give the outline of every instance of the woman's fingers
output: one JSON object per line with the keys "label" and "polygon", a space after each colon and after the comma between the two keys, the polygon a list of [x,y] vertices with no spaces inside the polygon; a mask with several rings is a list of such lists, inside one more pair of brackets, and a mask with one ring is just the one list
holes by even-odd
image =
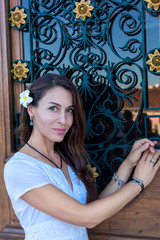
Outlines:
{"label": "woman's fingers", "polygon": [[151,141],[148,139],[145,138],[137,141],[136,141],[134,145],[133,146],[133,150],[136,150],[140,152],[141,153],[142,153],[146,150],[149,149],[153,154],[155,151],[154,145],[158,142],[156,141]]}
{"label": "woman's fingers", "polygon": [[145,187],[148,186],[153,179],[160,166],[160,152],[156,150],[155,151],[154,153],[150,152],[150,151],[148,148],[142,155],[136,168],[134,173],[134,177],[136,177],[142,180],[144,184]]}
{"label": "woman's fingers", "polygon": [[137,147],[137,151],[139,151],[141,153],[145,151],[145,150],[149,148],[149,144],[150,143],[146,142],[145,143],[140,145],[140,146]]}
{"label": "woman's fingers", "polygon": [[142,159],[144,160],[142,161],[146,161],[146,160],[150,153],[149,149],[147,149],[143,154],[141,158]]}
{"label": "woman's fingers", "polygon": [[158,141],[152,141],[146,138],[142,138],[144,139],[138,140],[134,143],[133,148],[141,148],[142,145],[147,144],[149,144],[146,146],[150,147],[148,146],[153,147],[154,147],[157,142]]}
{"label": "woman's fingers", "polygon": [[148,156],[146,161],[148,161],[151,165],[152,163],[153,167],[160,161],[160,152],[159,151],[155,151],[155,153],[150,153]]}
{"label": "woman's fingers", "polygon": [[[126,161],[129,165],[131,168],[135,167],[141,158],[145,151],[147,151],[147,154],[149,153],[150,152],[153,153],[156,151],[154,147],[154,145],[158,142],[156,141],[152,141],[146,138],[143,139],[139,140],[138,140],[134,143],[132,148],[129,154],[126,159],[128,161]],[[148,150],[150,151],[148,153],[147,149]]]}
{"label": "woman's fingers", "polygon": [[153,147],[149,147],[150,151],[150,152],[154,153],[155,152],[155,148]]}
{"label": "woman's fingers", "polygon": [[158,168],[159,170],[160,164],[160,157],[159,157],[155,165],[154,166],[155,171],[157,172]]}

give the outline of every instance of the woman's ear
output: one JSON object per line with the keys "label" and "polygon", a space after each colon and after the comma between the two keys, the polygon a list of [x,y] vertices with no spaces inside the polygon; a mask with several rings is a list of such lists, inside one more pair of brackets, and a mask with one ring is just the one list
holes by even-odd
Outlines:
{"label": "woman's ear", "polygon": [[27,111],[30,117],[33,117],[34,113],[33,115],[33,107],[30,103],[27,107]]}

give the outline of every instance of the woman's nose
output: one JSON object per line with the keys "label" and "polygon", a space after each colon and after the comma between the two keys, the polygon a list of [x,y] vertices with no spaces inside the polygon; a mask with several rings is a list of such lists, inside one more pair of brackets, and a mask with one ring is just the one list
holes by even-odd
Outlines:
{"label": "woman's nose", "polygon": [[59,122],[63,124],[66,122],[66,116],[65,111],[61,111],[59,117]]}

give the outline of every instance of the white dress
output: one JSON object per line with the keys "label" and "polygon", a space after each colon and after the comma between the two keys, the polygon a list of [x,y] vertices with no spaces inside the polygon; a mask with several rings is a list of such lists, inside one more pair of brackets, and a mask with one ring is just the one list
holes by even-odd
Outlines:
{"label": "white dress", "polygon": [[6,164],[4,170],[4,177],[6,188],[12,203],[13,208],[24,230],[25,234],[25,240],[88,240],[88,236],[87,231],[85,227],[78,226],[64,222],[51,216],[44,213],[34,208],[23,200],[22,201],[21,196],[29,190],[43,186],[47,184],[51,184],[64,192],[81,203],[86,205],[86,197],[87,193],[84,184],[78,178],[71,168],[72,167],[68,166],[68,170],[73,187],[73,191],[71,188],[63,173],[60,169],[53,167],[41,161],[39,161],[21,152],[17,152]]}

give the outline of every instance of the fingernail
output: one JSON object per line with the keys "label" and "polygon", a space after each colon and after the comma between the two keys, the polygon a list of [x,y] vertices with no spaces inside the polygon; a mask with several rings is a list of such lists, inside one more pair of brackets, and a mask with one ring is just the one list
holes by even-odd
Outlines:
{"label": "fingernail", "polygon": [[150,147],[150,151],[153,152],[156,150],[152,147]]}

